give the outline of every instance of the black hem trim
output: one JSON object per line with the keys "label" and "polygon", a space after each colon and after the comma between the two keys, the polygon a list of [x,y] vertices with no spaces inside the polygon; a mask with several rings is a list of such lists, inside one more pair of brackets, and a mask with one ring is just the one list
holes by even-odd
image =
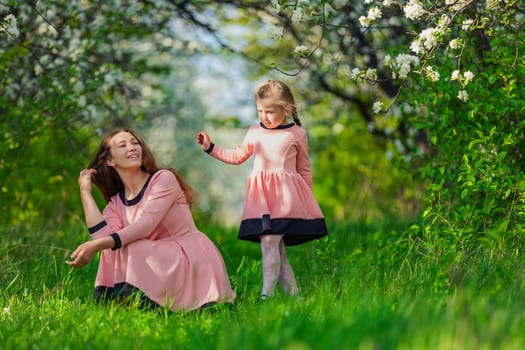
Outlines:
{"label": "black hem trim", "polygon": [[[133,297],[137,297],[138,307],[142,309],[153,310],[157,310],[164,309],[164,307],[147,297],[147,295],[141,290],[133,285],[126,282],[116,283],[113,287],[103,286],[96,286],[94,290],[94,296],[95,302],[99,304],[113,301],[120,302],[127,300],[133,301]],[[195,311],[202,312],[218,304],[218,302],[212,301],[202,305]]]}
{"label": "black hem trim", "polygon": [[208,149],[204,151],[207,153],[210,154],[213,150],[215,146],[215,144],[214,143],[210,143],[210,145]]}
{"label": "black hem trim", "polygon": [[110,249],[113,250],[113,251],[118,249],[121,248],[122,245],[121,240],[118,233],[112,233],[110,236],[113,238],[114,242],[114,247]]}
{"label": "black hem trim", "polygon": [[285,245],[290,246],[301,244],[313,240],[322,238],[328,235],[328,232],[324,218],[312,219],[282,218],[270,219],[270,215],[266,214],[259,219],[246,219],[242,221],[239,231],[238,239],[260,243],[260,235],[269,234],[279,235],[284,234],[283,238]]}
{"label": "black hem trim", "polygon": [[104,227],[107,226],[107,222],[104,220],[99,223],[95,225],[88,228],[89,233],[92,234],[93,234]]}
{"label": "black hem trim", "polygon": [[116,301],[118,302],[128,298],[132,299],[133,296],[138,296],[139,308],[152,309],[158,309],[162,308],[162,306],[148,298],[146,294],[138,288],[126,282],[116,283],[113,287],[103,286],[96,286],[94,290],[94,298],[97,303],[107,302],[112,301]]}

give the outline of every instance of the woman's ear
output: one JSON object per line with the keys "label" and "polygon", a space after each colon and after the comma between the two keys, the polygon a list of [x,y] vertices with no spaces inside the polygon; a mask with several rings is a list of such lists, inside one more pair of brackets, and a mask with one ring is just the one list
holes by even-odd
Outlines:
{"label": "woman's ear", "polygon": [[106,162],[107,166],[112,167],[114,167],[115,164],[113,160],[111,159],[113,158],[109,158]]}

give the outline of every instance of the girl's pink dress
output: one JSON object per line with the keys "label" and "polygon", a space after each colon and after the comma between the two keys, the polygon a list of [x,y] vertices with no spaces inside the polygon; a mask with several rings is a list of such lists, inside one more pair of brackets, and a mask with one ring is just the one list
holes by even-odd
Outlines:
{"label": "girl's pink dress", "polygon": [[95,283],[95,298],[127,296],[134,291],[141,291],[146,303],[168,308],[172,310],[193,310],[210,303],[219,302],[232,302],[234,298],[224,261],[219,251],[209,238],[198,230],[195,224],[184,194],[174,174],[168,170],[160,170],[151,175],[138,196],[132,200],[126,200],[123,192],[113,196],[103,212],[104,221],[88,229],[94,239],[117,234],[116,241],[120,240],[121,247],[114,250],[107,249],[102,251]]}
{"label": "girl's pink dress", "polygon": [[239,234],[240,239],[256,242],[260,242],[259,235],[264,234],[284,234],[284,241],[286,245],[296,245],[312,240],[322,238],[328,234],[323,214],[312,192],[312,179],[311,164],[308,152],[307,134],[303,128],[294,124],[283,125],[273,129],[266,129],[263,124],[250,126],[241,145],[234,149],[224,149],[212,144],[206,152],[218,159],[229,164],[240,164],[244,162],[253,154],[253,169],[248,178]]}

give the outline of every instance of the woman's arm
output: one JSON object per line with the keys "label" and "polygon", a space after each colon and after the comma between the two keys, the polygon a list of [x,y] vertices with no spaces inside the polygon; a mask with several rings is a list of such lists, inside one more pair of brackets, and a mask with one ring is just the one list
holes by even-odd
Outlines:
{"label": "woman's arm", "polygon": [[100,210],[97,205],[95,200],[92,194],[92,181],[91,179],[92,175],[96,174],[96,169],[83,169],[80,173],[78,181],[80,189],[80,196],[83,208],[85,219],[86,224],[89,228],[99,223],[104,220],[103,216]]}
{"label": "woman's arm", "polygon": [[113,248],[115,243],[113,238],[110,236],[108,236],[103,238],[95,240],[85,242],[78,246],[75,250],[70,256],[72,260],[66,261],[66,264],[77,268],[81,268],[89,263],[97,252],[104,249]]}
{"label": "woman's arm", "polygon": [[[91,169],[83,169],[80,173],[78,181],[80,189],[80,196],[83,208],[86,224],[88,227],[92,227],[104,222],[104,218],[93,197],[92,192],[92,185],[91,176],[95,174],[97,170]],[[72,260],[66,261],[66,264],[78,268],[80,268],[88,264],[96,253],[101,250],[115,247],[115,241],[113,237],[109,236],[106,236],[83,243],[76,248],[74,252],[70,256]]]}
{"label": "woman's arm", "polygon": [[[161,170],[155,174],[150,183],[151,188],[148,195],[141,200],[146,202],[139,217],[132,223],[117,230],[112,230],[112,235],[117,245],[112,249],[117,249],[139,239],[146,239],[155,230],[176,201],[185,197],[184,193],[174,174],[168,170]],[[110,229],[112,225],[108,222]]]}

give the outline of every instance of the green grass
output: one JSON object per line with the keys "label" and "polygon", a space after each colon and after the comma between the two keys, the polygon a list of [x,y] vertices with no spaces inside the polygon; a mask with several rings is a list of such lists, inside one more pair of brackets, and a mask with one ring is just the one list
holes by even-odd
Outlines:
{"label": "green grass", "polygon": [[525,345],[525,326],[524,261],[519,241],[494,248],[482,246],[452,254],[444,251],[439,244],[408,233],[409,229],[390,222],[375,225],[355,224],[337,224],[330,227],[330,238],[288,249],[289,258],[295,270],[301,291],[301,298],[291,298],[278,292],[275,298],[262,302],[258,300],[261,282],[261,265],[258,245],[237,240],[235,229],[201,228],[216,242],[224,257],[238,298],[233,306],[224,305],[199,313],[172,313],[161,311],[147,311],[113,304],[97,306],[92,299],[93,282],[96,271],[96,261],[81,270],[71,269],[64,262],[72,249],[87,236],[82,226],[49,230],[42,229],[31,232],[3,229],[0,255],[0,349],[286,349],[290,350],[313,349],[522,349]]}

